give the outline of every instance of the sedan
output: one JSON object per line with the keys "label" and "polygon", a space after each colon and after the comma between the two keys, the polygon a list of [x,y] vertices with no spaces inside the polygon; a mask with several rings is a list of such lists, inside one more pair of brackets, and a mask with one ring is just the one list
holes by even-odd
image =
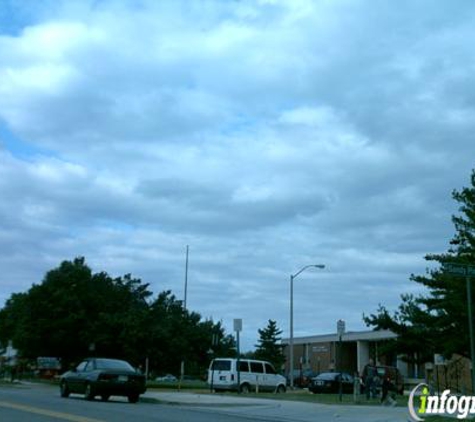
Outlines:
{"label": "sedan", "polygon": [[157,377],[155,380],[155,381],[160,382],[176,382],[179,380],[174,375],[168,374],[166,375],[161,377]]}
{"label": "sedan", "polygon": [[354,383],[354,378],[350,375],[346,373],[332,372],[322,373],[312,379],[309,389],[312,393],[339,393],[340,376],[341,377],[342,387],[342,393],[353,393]]}
{"label": "sedan", "polygon": [[89,358],[80,363],[76,368],[63,374],[60,378],[60,393],[61,397],[67,397],[72,393],[83,394],[86,400],[93,400],[96,396],[100,396],[103,401],[107,401],[111,395],[126,396],[130,403],[135,403],[139,400],[139,396],[146,391],[145,376],[132,367],[128,362],[122,360],[101,358]]}

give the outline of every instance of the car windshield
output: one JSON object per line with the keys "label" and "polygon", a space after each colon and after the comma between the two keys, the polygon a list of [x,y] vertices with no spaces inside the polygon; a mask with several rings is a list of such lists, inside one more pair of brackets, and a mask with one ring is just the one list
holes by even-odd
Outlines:
{"label": "car windshield", "polygon": [[121,360],[107,359],[96,359],[96,368],[99,369],[112,369],[125,370],[134,371],[134,369],[130,364],[126,362]]}

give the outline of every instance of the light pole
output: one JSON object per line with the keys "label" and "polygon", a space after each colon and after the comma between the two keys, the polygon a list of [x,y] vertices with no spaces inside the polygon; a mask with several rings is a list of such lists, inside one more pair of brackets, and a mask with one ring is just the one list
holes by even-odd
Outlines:
{"label": "light pole", "polygon": [[[183,309],[186,313],[187,305],[187,300],[188,278],[188,265],[189,249],[189,245],[187,245],[186,248],[186,252],[185,273],[185,277],[184,294]],[[181,389],[181,385],[184,379],[185,365],[185,361],[186,360],[182,359],[180,367],[180,378],[178,387],[179,391]]]}
{"label": "light pole", "polygon": [[322,269],[326,267],[320,264],[316,265],[317,264],[312,264],[303,267],[296,273],[290,276],[290,337],[289,344],[290,356],[289,354],[290,360],[290,368],[289,372],[290,378],[290,388],[293,389],[294,387],[294,378],[293,374],[294,366],[294,362],[293,325],[293,283],[295,278],[300,274],[307,269],[312,267]]}

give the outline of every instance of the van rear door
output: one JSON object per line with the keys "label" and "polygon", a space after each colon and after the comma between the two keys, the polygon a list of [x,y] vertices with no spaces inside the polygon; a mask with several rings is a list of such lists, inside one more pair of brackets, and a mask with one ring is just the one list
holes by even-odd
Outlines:
{"label": "van rear door", "polygon": [[231,369],[232,363],[231,359],[214,359],[211,363],[208,372],[208,382],[212,388],[222,386],[228,386],[232,383],[231,376]]}

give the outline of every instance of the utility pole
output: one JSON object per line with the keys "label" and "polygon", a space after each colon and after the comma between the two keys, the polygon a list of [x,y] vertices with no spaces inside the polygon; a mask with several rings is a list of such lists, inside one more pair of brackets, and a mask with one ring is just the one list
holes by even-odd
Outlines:
{"label": "utility pole", "polygon": [[189,249],[189,245],[187,245],[186,248],[186,252],[185,271],[185,278],[184,297],[184,308],[186,311],[187,307],[187,298],[188,278],[188,269]]}
{"label": "utility pole", "polygon": [[[186,248],[185,272],[185,278],[184,295],[183,308],[184,312],[186,312],[187,306],[187,299],[188,277],[188,271],[189,249],[189,245],[187,245]],[[185,368],[185,363],[184,358],[181,362],[180,369],[180,375],[179,390],[180,388],[184,378]]]}

